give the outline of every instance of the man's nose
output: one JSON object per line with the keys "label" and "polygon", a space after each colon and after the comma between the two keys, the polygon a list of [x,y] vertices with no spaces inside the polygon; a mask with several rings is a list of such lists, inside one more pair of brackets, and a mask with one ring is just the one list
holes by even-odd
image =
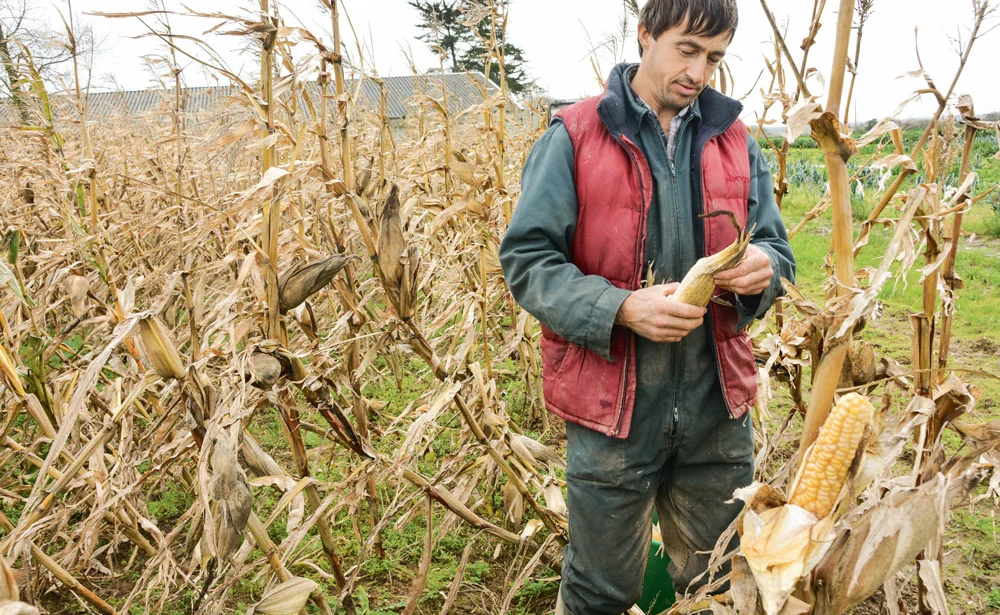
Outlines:
{"label": "man's nose", "polygon": [[695,55],[687,64],[685,74],[695,85],[700,87],[703,83],[704,80],[708,62],[707,58],[700,55]]}

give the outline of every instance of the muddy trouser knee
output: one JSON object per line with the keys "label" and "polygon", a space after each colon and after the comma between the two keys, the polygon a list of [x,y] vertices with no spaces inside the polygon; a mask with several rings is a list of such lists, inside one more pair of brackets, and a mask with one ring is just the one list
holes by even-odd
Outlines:
{"label": "muddy trouser knee", "polygon": [[565,550],[560,594],[567,615],[618,615],[629,608],[641,596],[643,576],[649,552],[654,503],[659,510],[661,529],[671,563],[669,571],[680,593],[706,568],[708,557],[695,551],[709,551],[739,510],[739,506],[721,504],[731,498],[733,489],[751,483],[753,442],[749,419],[733,421],[722,414],[723,418],[706,421],[697,417],[679,433],[670,422],[657,417],[634,420],[629,439],[615,439],[567,422],[567,484],[570,527],[569,542]]}
{"label": "muddy trouser knee", "polygon": [[[715,544],[741,510],[742,502],[725,503],[733,498],[733,490],[750,484],[753,479],[753,435],[750,414],[738,419],[724,419],[702,439],[702,445],[697,447],[682,446],[680,452],[668,463],[656,500],[659,524],[665,549],[670,561],[668,571],[678,595],[691,594],[711,580],[706,573]],[[715,578],[729,572],[727,565],[714,572]],[[739,545],[736,535],[725,548],[732,549]]]}

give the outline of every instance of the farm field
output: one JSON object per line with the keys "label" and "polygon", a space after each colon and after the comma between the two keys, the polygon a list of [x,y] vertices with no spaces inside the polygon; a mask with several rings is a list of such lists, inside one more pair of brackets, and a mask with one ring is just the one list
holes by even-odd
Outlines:
{"label": "farm field", "polygon": [[[5,448],[0,453],[0,593],[54,614],[313,613],[359,615],[549,613],[554,606],[566,529],[564,425],[543,408],[538,323],[514,304],[500,271],[497,250],[518,199],[520,167],[547,120],[543,102],[513,106],[504,88],[481,90],[478,104],[457,111],[433,84],[413,98],[405,123],[393,125],[385,110],[362,105],[346,87],[339,52],[312,38],[320,80],[300,78],[283,30],[244,19],[242,35],[259,50],[265,80],[237,84],[226,104],[194,118],[184,115],[180,89],[166,90],[166,108],[145,118],[88,119],[83,97],[53,104],[41,79],[32,80],[30,122],[10,130],[0,154],[0,404]],[[942,599],[952,615],[1000,612],[1000,472],[1000,168],[996,132],[968,112],[945,104],[927,130],[880,123],[845,165],[848,183],[835,179],[824,135],[762,144],[778,185],[788,182],[780,204],[799,266],[789,297],[751,328],[760,370],[756,481],[788,490],[807,420],[848,390],[865,394],[877,411],[830,522],[845,566],[821,565],[792,579],[818,615],[924,613]],[[724,615],[763,613],[762,601],[739,613],[732,593],[714,607]],[[746,572],[731,582],[754,601],[765,599]],[[704,595],[687,597],[670,615],[708,606]],[[866,591],[855,594],[843,575],[863,576]],[[854,264],[845,266],[844,225]],[[788,114],[793,96],[780,91]]]}

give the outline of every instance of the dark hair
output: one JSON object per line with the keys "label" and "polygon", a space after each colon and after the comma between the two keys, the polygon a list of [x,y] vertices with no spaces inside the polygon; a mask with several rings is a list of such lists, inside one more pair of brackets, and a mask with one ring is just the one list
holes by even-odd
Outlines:
{"label": "dark hair", "polygon": [[[668,29],[686,23],[687,27],[685,33],[710,38],[728,32],[733,36],[738,24],[738,13],[736,0],[648,0],[640,11],[639,22],[655,39]],[[640,43],[639,52],[641,58],[643,50]]]}

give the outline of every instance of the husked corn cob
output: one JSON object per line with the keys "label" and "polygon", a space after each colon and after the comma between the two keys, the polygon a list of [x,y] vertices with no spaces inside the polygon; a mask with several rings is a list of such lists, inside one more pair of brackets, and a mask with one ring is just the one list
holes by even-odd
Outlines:
{"label": "husked corn cob", "polygon": [[721,211],[702,215],[703,218],[718,215],[728,215],[733,225],[737,230],[737,239],[728,247],[715,254],[699,259],[684,277],[678,288],[669,298],[686,304],[706,307],[710,301],[715,288],[714,277],[716,273],[736,267],[741,261],[750,242],[751,234],[742,229],[730,212]]}
{"label": "husked corn cob", "polygon": [[140,333],[143,346],[146,352],[147,358],[158,375],[165,379],[183,379],[186,374],[186,369],[163,324],[159,319],[154,316],[140,320]]}
{"label": "husked corn cob", "polygon": [[872,420],[874,408],[864,396],[856,393],[850,393],[840,398],[822,426],[815,442],[808,452],[793,486],[790,502],[813,513],[821,519],[830,514],[844,484],[867,425]]}

